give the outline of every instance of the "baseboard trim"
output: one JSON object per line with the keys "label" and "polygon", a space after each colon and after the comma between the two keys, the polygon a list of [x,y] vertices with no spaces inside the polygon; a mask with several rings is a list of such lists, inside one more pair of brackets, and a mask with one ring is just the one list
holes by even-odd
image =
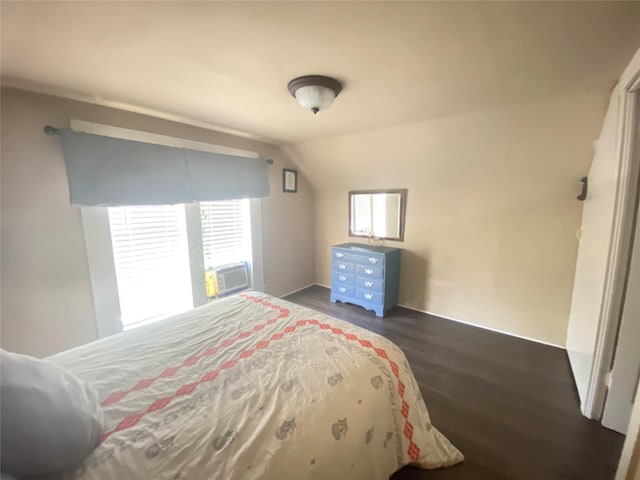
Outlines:
{"label": "baseboard trim", "polygon": [[310,283],[310,284],[290,292],[284,294],[279,296],[279,298],[283,298],[287,296],[291,295],[298,292],[315,285],[320,285],[315,283]]}
{"label": "baseboard trim", "polygon": [[[548,342],[524,336],[501,330],[477,324],[467,321],[443,315],[402,304],[398,306],[411,310],[437,317],[478,328],[518,338],[540,344],[566,350],[566,347]],[[317,282],[308,286],[317,285],[326,288],[331,288],[328,286]]]}
{"label": "baseboard trim", "polygon": [[552,343],[524,336],[501,330],[459,319],[419,309],[405,305],[400,304],[398,306],[411,310],[437,317],[474,327],[506,335],[541,344],[561,349],[566,351],[566,347]]}

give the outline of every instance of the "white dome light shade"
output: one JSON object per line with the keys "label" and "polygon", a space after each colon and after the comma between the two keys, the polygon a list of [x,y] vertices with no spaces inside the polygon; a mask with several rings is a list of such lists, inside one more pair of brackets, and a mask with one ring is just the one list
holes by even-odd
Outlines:
{"label": "white dome light shade", "polygon": [[325,110],[331,105],[342,89],[342,85],[336,80],[332,78],[318,75],[309,75],[296,78],[289,82],[288,89],[292,96],[294,96],[300,105],[304,108],[311,111],[316,115],[318,111]]}
{"label": "white dome light shade", "polygon": [[319,111],[327,109],[333,102],[335,98],[335,94],[334,91],[326,87],[313,85],[315,86],[307,86],[297,89],[295,93],[295,97],[300,105],[307,110],[311,110],[314,114]]}

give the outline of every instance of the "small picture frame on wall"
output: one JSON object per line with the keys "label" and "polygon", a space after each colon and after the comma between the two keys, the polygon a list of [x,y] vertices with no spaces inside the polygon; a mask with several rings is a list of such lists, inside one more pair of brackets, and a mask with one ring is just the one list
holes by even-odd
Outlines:
{"label": "small picture frame on wall", "polygon": [[297,191],[297,170],[283,168],[283,192],[287,192],[296,193]]}

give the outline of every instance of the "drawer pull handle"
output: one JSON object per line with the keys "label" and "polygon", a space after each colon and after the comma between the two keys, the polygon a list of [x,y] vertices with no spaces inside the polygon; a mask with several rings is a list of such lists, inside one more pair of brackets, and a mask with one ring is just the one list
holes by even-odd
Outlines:
{"label": "drawer pull handle", "polygon": [[339,269],[344,270],[346,269],[346,265],[344,264],[339,264]]}
{"label": "drawer pull handle", "polygon": [[339,291],[342,293],[345,293],[346,292],[346,288],[344,287],[339,287]]}
{"label": "drawer pull handle", "polygon": [[340,252],[336,252],[335,255],[337,258],[341,258],[344,257],[344,254]]}
{"label": "drawer pull handle", "polygon": [[371,287],[373,286],[373,282],[371,281],[365,281],[365,286],[367,287]]}
{"label": "drawer pull handle", "polygon": [[373,269],[365,269],[365,273],[369,274],[369,275],[373,274]]}
{"label": "drawer pull handle", "polygon": [[371,300],[373,298],[373,294],[369,294],[365,293],[364,296],[366,299]]}
{"label": "drawer pull handle", "polygon": [[369,262],[373,264],[377,264],[379,260],[374,257],[369,257]]}
{"label": "drawer pull handle", "polygon": [[344,275],[339,275],[339,279],[342,281],[345,281],[347,277]]}

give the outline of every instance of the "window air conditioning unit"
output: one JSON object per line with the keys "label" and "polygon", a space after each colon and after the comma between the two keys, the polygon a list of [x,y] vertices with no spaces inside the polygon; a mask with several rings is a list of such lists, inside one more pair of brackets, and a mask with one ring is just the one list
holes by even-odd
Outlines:
{"label": "window air conditioning unit", "polygon": [[212,275],[213,285],[211,290],[209,287],[209,282],[207,282],[207,296],[224,295],[231,292],[248,288],[250,284],[247,263],[242,262],[240,263],[226,265],[213,269]]}

